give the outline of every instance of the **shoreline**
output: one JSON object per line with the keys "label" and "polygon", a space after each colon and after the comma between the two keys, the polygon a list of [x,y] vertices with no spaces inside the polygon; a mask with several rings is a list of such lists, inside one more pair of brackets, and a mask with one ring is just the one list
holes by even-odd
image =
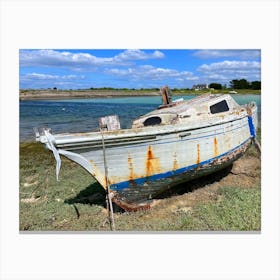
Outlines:
{"label": "shoreline", "polygon": [[[137,90],[133,91],[131,90],[126,91],[120,90],[110,90],[88,91],[84,90],[78,91],[56,90],[58,91],[48,90],[21,90],[19,96],[19,101],[36,100],[54,100],[77,99],[83,99],[106,98],[110,98],[133,97],[144,97],[157,96],[161,96],[160,92],[152,91],[150,92],[146,90]],[[206,93],[206,91],[200,92],[192,92],[194,91],[186,92],[176,92],[172,92],[172,96],[196,95],[200,95]],[[262,93],[258,92],[254,92],[250,91],[248,92],[241,92],[233,95],[249,95],[247,94],[259,95]],[[218,93],[225,94],[229,92],[219,91],[214,93]]]}
{"label": "shoreline", "polygon": [[18,98],[21,100],[19,101],[38,100],[58,100],[77,99],[86,99],[105,98],[114,98],[137,97],[143,97],[160,96],[159,94],[155,95],[149,94],[129,95],[130,94],[124,95],[120,95],[122,94],[116,95],[84,95],[80,96],[76,95],[72,95],[66,96],[67,95],[60,96],[62,95],[51,96],[47,95],[33,96],[25,96]]}
{"label": "shoreline", "polygon": [[95,91],[84,91],[86,90],[78,91],[66,91],[60,90],[56,91],[48,90],[26,90],[20,91],[20,95],[19,97],[20,101],[29,100],[53,100],[76,99],[80,99],[103,98],[118,98],[123,97],[156,96],[160,96],[160,92],[150,91],[152,92],[142,91],[120,91],[122,90],[116,91],[111,90]]}

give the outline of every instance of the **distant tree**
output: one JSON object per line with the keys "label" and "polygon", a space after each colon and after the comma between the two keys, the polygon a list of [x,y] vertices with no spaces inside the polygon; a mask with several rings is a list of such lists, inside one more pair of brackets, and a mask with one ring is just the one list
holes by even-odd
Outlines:
{"label": "distant tree", "polygon": [[210,85],[209,83],[209,88],[213,88],[219,90],[217,89],[222,89],[222,85],[218,83],[211,83]]}
{"label": "distant tree", "polygon": [[235,80],[232,80],[229,82],[230,86],[230,88],[235,89],[237,89],[239,85],[238,84],[239,81],[237,79],[233,79]]}
{"label": "distant tree", "polygon": [[57,87],[53,87],[53,90],[57,90]]}
{"label": "distant tree", "polygon": [[250,88],[250,84],[246,79],[242,79],[238,80],[237,79],[230,81],[230,87],[234,89],[248,89]]}
{"label": "distant tree", "polygon": [[259,81],[255,81],[251,82],[251,89],[258,90],[262,89],[261,88],[261,82]]}
{"label": "distant tree", "polygon": [[239,80],[239,83],[240,89],[249,89],[250,88],[250,84],[246,79],[243,79]]}

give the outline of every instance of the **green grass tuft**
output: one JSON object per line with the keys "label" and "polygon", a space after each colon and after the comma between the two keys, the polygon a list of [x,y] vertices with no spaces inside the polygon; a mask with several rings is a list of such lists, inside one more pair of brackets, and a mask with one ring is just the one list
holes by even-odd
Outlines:
{"label": "green grass tuft", "polygon": [[261,228],[261,188],[257,187],[248,189],[244,189],[231,187],[221,187],[217,193],[221,198],[221,200],[217,202],[209,202],[205,204],[202,204],[194,208],[192,212],[185,216],[181,217],[181,225],[176,229],[185,230],[201,230],[205,231],[209,230],[222,231],[259,231]]}

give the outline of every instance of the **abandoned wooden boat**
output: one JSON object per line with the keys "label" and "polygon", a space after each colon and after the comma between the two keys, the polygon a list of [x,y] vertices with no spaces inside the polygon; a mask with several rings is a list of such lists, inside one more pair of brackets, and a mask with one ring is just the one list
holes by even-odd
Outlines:
{"label": "abandoned wooden boat", "polygon": [[163,104],[153,111],[134,120],[131,129],[121,129],[117,116],[108,116],[100,119],[101,130],[87,133],[52,134],[50,129],[44,128],[36,131],[36,139],[45,145],[48,149],[52,151],[57,161],[56,172],[58,176],[61,163],[60,156],[61,154],[85,168],[104,188],[109,190],[113,201],[125,210],[134,210],[149,207],[149,202],[163,192],[175,185],[205,175],[212,173],[228,166],[245,152],[256,135],[255,129],[257,125],[257,105],[253,102],[242,106],[236,103],[229,94],[204,94],[187,101],[183,99],[172,101],[168,87],[161,88]]}

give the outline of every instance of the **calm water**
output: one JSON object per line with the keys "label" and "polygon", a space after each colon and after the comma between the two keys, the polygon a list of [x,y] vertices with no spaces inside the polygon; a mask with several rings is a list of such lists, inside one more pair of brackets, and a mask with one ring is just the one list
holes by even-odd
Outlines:
{"label": "calm water", "polygon": [[[53,132],[53,133],[74,132],[85,132],[94,130],[99,128],[98,123],[98,118],[107,115],[117,114],[119,116],[122,128],[128,128],[132,125],[132,120],[154,109],[162,103],[160,95],[153,97],[138,97],[116,98],[75,99],[69,100],[60,100],[20,101],[20,141],[35,140],[33,131],[33,127],[51,127]],[[259,110],[259,124],[261,119],[261,95],[233,95],[233,98],[240,104],[245,104],[251,101],[255,101],[257,103]],[[195,96],[183,96],[184,99],[190,99]],[[173,100],[181,97],[174,96]]]}

